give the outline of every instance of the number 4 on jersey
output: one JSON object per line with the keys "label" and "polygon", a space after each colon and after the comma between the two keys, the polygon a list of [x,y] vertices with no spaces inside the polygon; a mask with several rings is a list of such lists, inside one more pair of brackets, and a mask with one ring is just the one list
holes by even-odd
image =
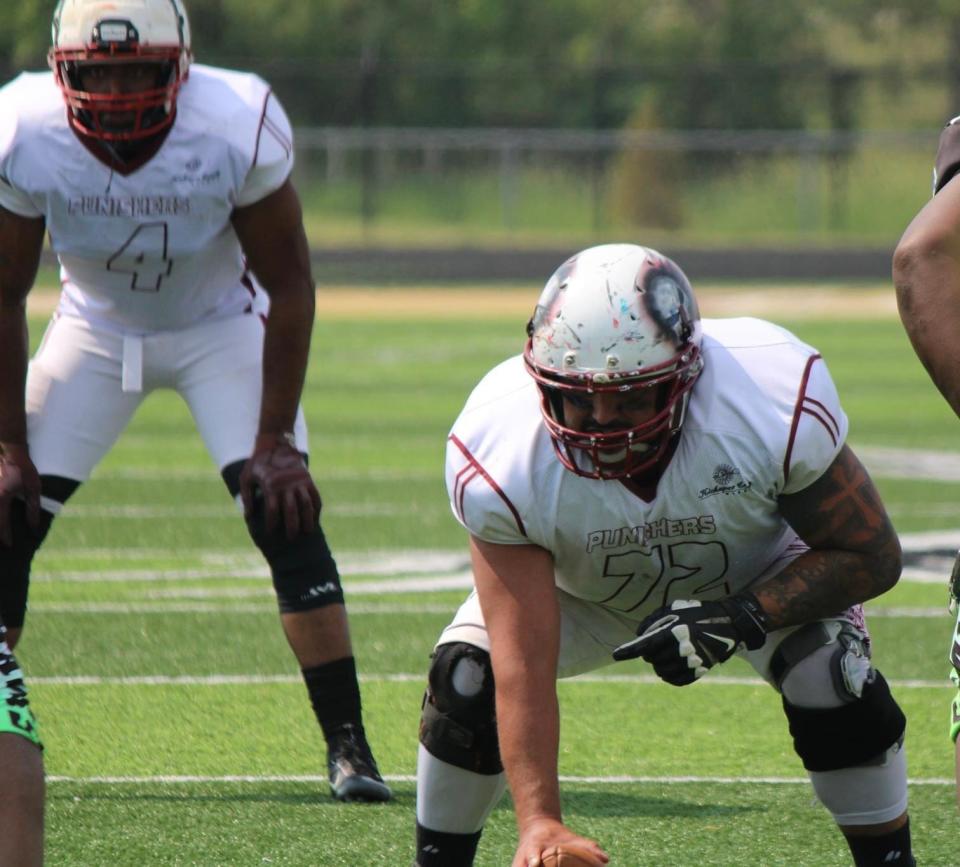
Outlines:
{"label": "number 4 on jersey", "polygon": [[134,291],[147,292],[158,292],[164,277],[172,272],[173,260],[167,257],[168,243],[168,225],[163,222],[140,224],[126,241],[107,261],[107,270],[131,275],[130,289]]}

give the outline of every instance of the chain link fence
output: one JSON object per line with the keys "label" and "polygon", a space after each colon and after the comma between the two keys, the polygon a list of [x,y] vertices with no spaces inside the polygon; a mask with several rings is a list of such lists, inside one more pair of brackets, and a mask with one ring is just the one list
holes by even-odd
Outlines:
{"label": "chain link fence", "polygon": [[318,241],[332,245],[372,239],[403,244],[523,244],[642,234],[651,241],[723,246],[865,246],[892,244],[930,192],[930,174],[939,131],[691,131],[304,127],[297,130],[297,181]]}

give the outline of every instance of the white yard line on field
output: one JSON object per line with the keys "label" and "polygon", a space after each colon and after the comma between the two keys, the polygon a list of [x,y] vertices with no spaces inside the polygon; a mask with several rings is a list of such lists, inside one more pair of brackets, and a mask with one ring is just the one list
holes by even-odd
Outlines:
{"label": "white yard line on field", "polygon": [[[874,477],[960,482],[960,453],[956,452],[912,449],[851,444],[854,450]],[[161,482],[172,481],[206,482],[216,480],[216,474],[212,469],[159,466],[155,467],[121,467],[96,471],[94,479],[149,481]],[[317,472],[321,480],[385,482],[402,481],[427,481],[440,478],[440,467],[435,471],[385,467],[356,470],[339,469],[335,467],[325,467]]]}
{"label": "white yard line on field", "polygon": [[[133,570],[129,574],[117,571],[105,572],[82,572],[42,573],[31,578],[33,582],[66,583],[148,583],[164,580],[176,580],[219,579],[228,580],[269,579],[269,572],[265,569],[261,571],[247,570],[228,572],[221,570],[160,570],[154,573],[147,570]],[[342,577],[350,595],[396,594],[469,589],[472,585],[472,578],[469,572],[446,575],[400,577],[387,580],[351,580],[348,575]]]}
{"label": "white yard line on field", "polygon": [[[111,785],[145,784],[149,785],[208,784],[306,783],[328,786],[328,777],[319,775],[227,775],[213,776],[191,775],[117,776],[87,776],[47,775],[46,782],[51,783]],[[650,775],[636,776],[623,775],[609,776],[593,776],[559,775],[559,781],[566,784],[581,784],[588,785],[601,784],[624,785],[652,784],[669,785],[707,784],[728,785],[811,785],[807,777],[734,777],[701,775],[657,776]],[[956,782],[951,778],[922,777],[907,779],[911,786],[953,786]],[[415,783],[415,775],[385,774],[383,779],[392,783]]]}
{"label": "white yard line on field", "polygon": [[[214,687],[240,685],[286,684],[302,684],[300,675],[215,674],[211,675],[161,675],[117,676],[83,675],[61,676],[30,676],[30,685],[41,684],[60,686],[209,686]],[[655,675],[629,674],[586,674],[559,681],[564,685],[608,683],[663,686],[662,681]],[[767,682],[757,677],[732,677],[720,675],[708,675],[698,683],[703,687],[750,687],[765,686]],[[361,682],[391,683],[424,682],[425,673],[368,674],[360,674]],[[891,686],[902,689],[941,689],[951,686],[949,679],[945,677],[941,680],[905,679],[888,681]]]}
{"label": "white yard line on field", "polygon": [[[219,615],[230,614],[277,614],[276,596],[272,590],[257,591],[257,596],[263,596],[265,601],[261,604],[228,604],[188,602],[118,602],[32,603],[29,611],[51,614],[172,614],[195,614],[214,613]],[[432,604],[402,605],[349,603],[350,615],[383,614],[387,615],[432,614],[452,615],[456,606],[449,604]]]}
{"label": "white yard line on field", "polygon": [[[171,505],[167,506],[143,504],[113,505],[75,505],[67,504],[61,513],[60,518],[139,520],[170,519],[195,519],[238,520],[239,507],[227,503],[223,505]],[[447,508],[442,504],[421,508],[414,504],[359,503],[352,504],[342,503],[324,507],[324,513],[341,518],[397,517],[420,513],[438,511]]]}
{"label": "white yard line on field", "polygon": [[[56,602],[31,602],[30,611],[51,614],[202,614],[272,614],[276,612],[275,594],[269,587],[250,592],[218,593],[213,591],[171,592],[171,596],[193,599],[198,597],[229,600],[254,596],[263,598],[263,604],[225,604],[213,602],[177,601],[112,601],[60,603]],[[349,603],[350,615],[383,615],[454,614],[455,605],[438,603],[399,605],[368,603]],[[948,619],[952,617],[945,605],[941,607],[867,607],[868,618],[919,619]],[[353,588],[348,586],[348,596],[362,595]],[[146,594],[147,599],[157,598],[152,594]],[[387,593],[397,591],[377,591]],[[402,592],[421,592],[407,590]]]}
{"label": "white yard line on field", "polygon": [[[371,575],[385,575],[425,573],[463,569],[469,565],[469,556],[465,547],[450,549],[403,549],[343,550],[337,552],[337,559],[341,572]],[[40,554],[41,558],[106,561],[177,560],[234,568],[263,566],[263,557],[251,546],[245,549],[184,548],[173,551],[161,548],[84,547],[72,545],[63,552],[51,547],[47,548]]]}
{"label": "white yard line on field", "polygon": [[[156,482],[179,481],[203,483],[212,482],[216,486],[218,476],[215,468],[156,466],[134,466],[95,470],[93,480],[127,481],[149,481]],[[387,467],[363,469],[342,468],[331,466],[325,466],[316,473],[321,483],[326,480],[372,482],[376,483],[389,482],[432,481],[439,479],[438,471]]]}

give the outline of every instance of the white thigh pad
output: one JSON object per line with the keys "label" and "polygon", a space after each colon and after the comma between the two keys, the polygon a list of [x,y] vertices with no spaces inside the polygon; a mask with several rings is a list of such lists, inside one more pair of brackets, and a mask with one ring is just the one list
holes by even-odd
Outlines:
{"label": "white thigh pad", "polygon": [[[187,403],[208,451],[220,469],[250,456],[258,427],[262,393],[262,377],[264,326],[258,315],[246,314],[202,324],[175,334],[164,350],[175,369],[175,387]],[[308,452],[307,431],[302,409],[298,409],[294,430],[298,450]]]}
{"label": "white thigh pad", "polygon": [[93,469],[109,450],[129,421],[145,395],[138,392],[123,392],[121,385],[123,341],[120,335],[93,327],[89,323],[72,316],[57,316],[49,325],[40,348],[30,363],[26,388],[28,439],[31,456],[40,474],[60,476],[82,482],[88,479]]}

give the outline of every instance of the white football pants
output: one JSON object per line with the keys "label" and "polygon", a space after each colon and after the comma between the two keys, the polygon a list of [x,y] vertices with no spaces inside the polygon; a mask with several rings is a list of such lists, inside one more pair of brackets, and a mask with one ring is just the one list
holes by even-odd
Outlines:
{"label": "white football pants", "polygon": [[[261,398],[264,324],[258,315],[246,314],[198,324],[186,329],[141,336],[127,336],[97,327],[77,317],[57,315],[52,319],[28,371],[26,393],[28,440],[32,458],[39,472],[84,482],[115,442],[145,397],[154,390],[166,388],[178,392],[187,404],[206,447],[219,469],[249,456],[258,427]],[[294,428],[299,449],[307,452],[307,431],[301,408]],[[56,511],[58,505],[45,502],[44,507]]]}

